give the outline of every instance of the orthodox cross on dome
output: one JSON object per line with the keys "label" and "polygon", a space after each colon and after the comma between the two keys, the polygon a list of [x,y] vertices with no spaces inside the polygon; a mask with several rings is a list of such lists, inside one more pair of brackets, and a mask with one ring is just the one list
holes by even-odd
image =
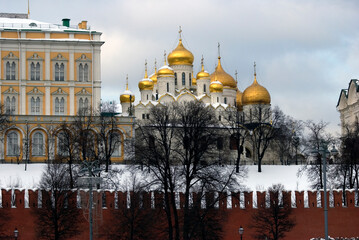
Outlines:
{"label": "orthodox cross on dome", "polygon": [[155,72],[157,69],[157,61],[155,57],[155,63],[154,61],[155,68]]}
{"label": "orthodox cross on dome", "polygon": [[179,39],[181,40],[182,39],[181,35],[182,31],[181,26],[179,26]]}
{"label": "orthodox cross on dome", "polygon": [[28,1],[28,20],[30,17],[30,7],[29,0]]}
{"label": "orthodox cross on dome", "polygon": [[235,71],[235,75],[236,83],[238,83],[237,79],[238,73],[236,69]]}
{"label": "orthodox cross on dome", "polygon": [[164,65],[167,65],[166,58],[166,50],[164,50]]}
{"label": "orthodox cross on dome", "polygon": [[254,75],[256,78],[256,62],[254,62]]}
{"label": "orthodox cross on dome", "polygon": [[126,74],[126,90],[128,90],[128,74]]}
{"label": "orthodox cross on dome", "polygon": [[145,59],[145,78],[148,78],[147,69],[147,59]]}
{"label": "orthodox cross on dome", "polygon": [[220,43],[218,41],[218,58],[220,59],[221,58],[220,55]]}

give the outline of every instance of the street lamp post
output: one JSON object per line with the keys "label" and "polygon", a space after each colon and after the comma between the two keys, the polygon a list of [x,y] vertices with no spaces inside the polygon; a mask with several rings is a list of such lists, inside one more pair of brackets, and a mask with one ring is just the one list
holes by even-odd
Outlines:
{"label": "street lamp post", "polygon": [[242,240],[243,235],[244,231],[244,230],[242,226],[240,226],[239,230],[238,230],[240,235],[240,239]]}
{"label": "street lamp post", "polygon": [[328,209],[327,204],[328,206],[327,199],[327,188],[326,181],[327,183],[326,170],[326,165],[327,163],[326,158],[326,154],[329,153],[328,148],[328,144],[324,141],[322,140],[319,145],[319,149],[318,150],[314,150],[313,153],[318,154],[320,154],[322,161],[323,182],[324,192],[323,196],[324,198],[324,218],[325,236],[325,240],[328,240]]}
{"label": "street lamp post", "polygon": [[14,232],[14,236],[15,240],[19,239],[18,238],[19,232],[17,228],[15,228]]}

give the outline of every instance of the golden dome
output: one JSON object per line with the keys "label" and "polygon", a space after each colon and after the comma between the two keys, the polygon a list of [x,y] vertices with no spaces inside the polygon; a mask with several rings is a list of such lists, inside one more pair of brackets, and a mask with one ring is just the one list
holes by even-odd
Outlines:
{"label": "golden dome", "polygon": [[140,81],[138,85],[140,90],[142,91],[143,90],[153,90],[154,84],[152,80],[148,78],[147,72],[147,68],[146,67],[144,79],[141,81]]}
{"label": "golden dome", "polygon": [[166,66],[161,67],[157,73],[158,78],[160,76],[174,76],[174,72],[172,68],[171,69],[168,65],[164,65]]}
{"label": "golden dome", "polygon": [[182,39],[180,37],[178,45],[168,56],[168,61],[169,65],[192,65],[194,60],[194,58],[193,54],[184,47],[182,43]]}
{"label": "golden dome", "polygon": [[221,82],[217,81],[213,81],[210,85],[209,89],[211,93],[214,92],[214,93],[219,92],[223,92],[223,84]]}
{"label": "golden dome", "polygon": [[131,103],[135,101],[135,97],[132,93],[128,88],[128,77],[126,77],[126,89],[123,94],[120,95],[120,102],[123,103]]}
{"label": "golden dome", "polygon": [[239,110],[241,111],[243,109],[242,100],[243,93],[237,88],[236,99],[236,105],[238,109]]}
{"label": "golden dome", "polygon": [[157,70],[155,67],[155,73],[153,73],[150,77],[150,78],[153,82],[153,84],[157,84]]}
{"label": "golden dome", "polygon": [[251,86],[247,87],[244,91],[242,97],[242,104],[244,105],[257,104],[270,104],[271,100],[270,94],[269,93],[266,88],[262,86],[259,84],[258,83],[256,79],[256,73],[255,76],[254,81]]}
{"label": "golden dome", "polygon": [[212,73],[210,77],[211,78],[211,82],[218,80],[219,81],[222,83],[224,88],[229,88],[236,89],[237,87],[236,80],[235,82],[234,78],[224,71],[224,70],[221,65],[220,58],[219,56],[218,59],[218,64],[215,70],[216,71]]}
{"label": "golden dome", "polygon": [[204,70],[203,57],[202,55],[201,64],[201,71],[197,73],[196,79],[197,77],[198,81],[199,79],[208,78],[210,77],[210,74],[206,71]]}
{"label": "golden dome", "polygon": [[197,85],[197,82],[196,78],[193,77],[192,80],[192,85],[195,86]]}

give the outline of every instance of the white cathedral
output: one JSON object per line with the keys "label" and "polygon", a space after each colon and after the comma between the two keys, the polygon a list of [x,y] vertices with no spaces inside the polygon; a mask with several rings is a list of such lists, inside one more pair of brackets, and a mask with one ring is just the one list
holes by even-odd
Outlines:
{"label": "white cathedral", "polygon": [[[120,97],[123,115],[133,114],[138,119],[146,119],[150,118],[149,113],[150,108],[158,104],[164,104],[172,102],[186,102],[196,100],[201,101],[214,109],[219,120],[223,122],[223,112],[228,108],[245,113],[249,113],[253,107],[260,105],[262,109],[270,110],[271,97],[266,88],[260,85],[257,81],[255,72],[253,83],[242,92],[238,89],[236,80],[224,70],[221,64],[221,57],[218,55],[218,63],[212,74],[205,70],[203,56],[201,60],[201,71],[194,75],[193,68],[194,57],[192,53],[183,46],[180,29],[180,35],[177,47],[166,57],[165,53],[164,65],[158,69],[155,66],[155,72],[149,76],[147,70],[147,62],[145,65],[145,75],[138,85],[141,94],[141,98],[138,102],[134,104],[135,98],[134,94],[128,89],[128,85],[126,82],[126,89]],[[249,143],[245,143],[243,157],[247,164],[254,164],[253,149]],[[273,163],[273,158],[269,157],[272,154],[267,154],[262,163]]]}

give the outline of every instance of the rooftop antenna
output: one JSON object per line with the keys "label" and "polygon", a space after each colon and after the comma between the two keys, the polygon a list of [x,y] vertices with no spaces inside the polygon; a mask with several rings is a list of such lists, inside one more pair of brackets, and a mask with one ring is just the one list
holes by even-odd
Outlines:
{"label": "rooftop antenna", "polygon": [[30,7],[29,0],[28,1],[28,20],[30,17]]}

